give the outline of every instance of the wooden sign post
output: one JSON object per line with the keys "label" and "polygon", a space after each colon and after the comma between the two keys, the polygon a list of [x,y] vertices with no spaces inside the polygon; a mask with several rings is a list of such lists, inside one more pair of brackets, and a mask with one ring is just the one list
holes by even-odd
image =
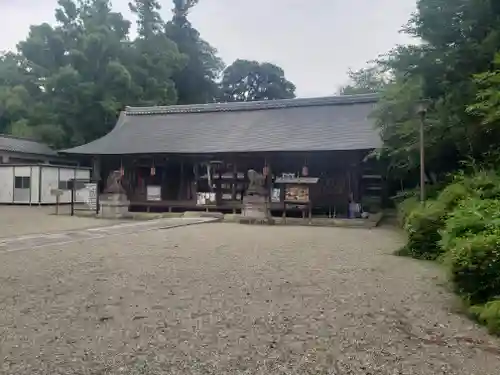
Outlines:
{"label": "wooden sign post", "polygon": [[58,215],[59,211],[60,196],[62,195],[64,191],[60,189],[52,189],[51,191],[51,195],[56,197],[56,209],[55,214]]}

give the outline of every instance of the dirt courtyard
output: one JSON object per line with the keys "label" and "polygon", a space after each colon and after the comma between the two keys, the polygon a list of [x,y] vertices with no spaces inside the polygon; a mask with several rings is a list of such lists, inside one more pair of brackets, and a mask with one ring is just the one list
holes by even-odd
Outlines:
{"label": "dirt courtyard", "polygon": [[456,301],[444,286],[444,277],[437,265],[392,256],[391,252],[401,244],[399,234],[391,229],[352,229],[248,226],[236,224],[209,223],[176,228],[140,231],[133,225],[120,235],[107,235],[9,252],[7,247],[0,251],[0,374],[56,374],[326,374],[426,374],[494,375],[500,368],[500,342],[456,312]]}

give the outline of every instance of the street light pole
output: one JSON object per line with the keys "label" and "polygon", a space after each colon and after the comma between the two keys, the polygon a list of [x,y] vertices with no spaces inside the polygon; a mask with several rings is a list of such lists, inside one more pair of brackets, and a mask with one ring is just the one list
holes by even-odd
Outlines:
{"label": "street light pole", "polygon": [[425,159],[424,134],[425,116],[425,112],[420,113],[420,200],[423,204],[426,198],[425,189]]}
{"label": "street light pole", "polygon": [[420,138],[419,142],[420,156],[420,199],[421,203],[425,202],[426,197],[425,190],[425,139],[424,135],[425,117],[427,113],[427,101],[421,100],[417,105],[416,111],[419,116],[420,123],[419,126],[420,127],[419,132]]}

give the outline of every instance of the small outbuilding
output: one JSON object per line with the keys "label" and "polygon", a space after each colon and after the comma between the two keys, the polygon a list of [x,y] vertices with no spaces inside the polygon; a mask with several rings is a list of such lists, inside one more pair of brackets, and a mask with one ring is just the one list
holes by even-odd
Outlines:
{"label": "small outbuilding", "polygon": [[33,140],[4,135],[0,135],[0,204],[56,204],[56,197],[51,192],[56,189],[64,190],[59,199],[60,203],[71,203],[71,192],[67,183],[73,179],[90,181],[90,168],[80,167],[76,161],[58,155],[56,151],[44,144]]}

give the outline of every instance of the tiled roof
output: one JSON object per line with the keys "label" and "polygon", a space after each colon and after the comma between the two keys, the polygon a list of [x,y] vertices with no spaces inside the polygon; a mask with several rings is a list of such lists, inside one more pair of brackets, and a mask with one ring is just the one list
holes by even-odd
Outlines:
{"label": "tiled roof", "polygon": [[128,107],[121,115],[114,129],[107,135],[92,142],[62,152],[77,154],[131,154],[176,153],[193,154],[235,152],[310,151],[372,149],[381,146],[381,141],[372,121],[369,117],[377,100],[377,95],[355,95],[318,98],[278,100],[272,101],[153,107]]}
{"label": "tiled roof", "polygon": [[0,134],[0,151],[4,151],[21,153],[38,155],[51,156],[56,156],[57,152],[45,144],[30,139],[14,137],[13,136]]}

